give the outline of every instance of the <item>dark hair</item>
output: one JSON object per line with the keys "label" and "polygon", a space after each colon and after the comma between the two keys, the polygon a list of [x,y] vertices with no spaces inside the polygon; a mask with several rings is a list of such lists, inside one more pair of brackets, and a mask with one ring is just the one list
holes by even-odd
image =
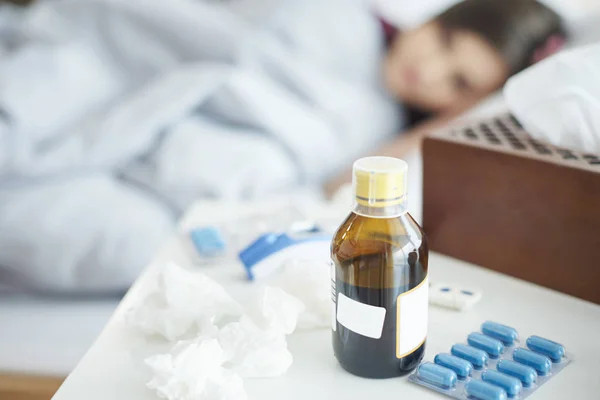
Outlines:
{"label": "dark hair", "polygon": [[439,15],[436,19],[445,30],[466,30],[476,33],[489,42],[493,47],[497,49],[507,64],[511,75],[520,71],[533,64],[536,51],[544,46],[549,39],[557,35],[566,40],[567,34],[563,26],[561,18],[551,9],[535,0],[464,0]]}

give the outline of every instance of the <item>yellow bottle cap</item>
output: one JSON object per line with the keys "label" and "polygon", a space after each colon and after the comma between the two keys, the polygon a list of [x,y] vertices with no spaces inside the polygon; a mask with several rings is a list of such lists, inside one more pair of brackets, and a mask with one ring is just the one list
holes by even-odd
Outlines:
{"label": "yellow bottle cap", "polygon": [[353,183],[355,199],[355,205],[359,207],[376,208],[386,208],[390,207],[397,210],[405,211],[407,198],[407,176],[408,166],[406,162],[397,158],[387,157],[368,157],[357,160],[353,166]]}

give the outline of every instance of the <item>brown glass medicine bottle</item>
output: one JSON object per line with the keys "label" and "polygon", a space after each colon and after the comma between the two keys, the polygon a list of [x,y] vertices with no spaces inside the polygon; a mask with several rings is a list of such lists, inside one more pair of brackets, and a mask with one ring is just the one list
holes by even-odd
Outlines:
{"label": "brown glass medicine bottle", "polygon": [[353,168],[353,186],[355,199],[352,212],[339,228],[332,241],[332,294],[333,306],[332,321],[333,347],[336,358],[345,369],[355,375],[373,378],[387,378],[407,374],[417,366],[423,357],[427,332],[428,282],[428,250],[426,237],[420,227],[407,212],[407,164],[402,160],[386,157],[368,157],[356,161]]}

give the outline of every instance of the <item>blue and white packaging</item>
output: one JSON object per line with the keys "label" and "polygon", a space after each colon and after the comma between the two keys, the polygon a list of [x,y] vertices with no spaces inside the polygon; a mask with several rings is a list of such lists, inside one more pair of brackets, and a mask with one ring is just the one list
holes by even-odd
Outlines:
{"label": "blue and white packaging", "polygon": [[300,232],[313,233],[322,229],[312,222],[295,204],[275,204],[267,206],[258,206],[251,210],[238,213],[234,212],[228,217],[206,225],[193,227],[185,233],[187,241],[193,248],[193,259],[200,264],[212,264],[224,262],[232,262],[236,260],[241,250],[245,248],[259,236],[271,232]]}
{"label": "blue and white packaging", "polygon": [[409,377],[410,381],[426,387],[454,399],[465,400],[475,399],[484,400],[504,400],[511,399],[520,400],[529,397],[541,386],[553,378],[570,363],[571,359],[562,345],[539,336],[529,336],[526,341],[521,341],[517,332],[514,328],[490,321],[482,323],[481,332],[474,332],[468,335],[466,343],[457,343],[446,353],[437,354],[432,361],[422,362]]}
{"label": "blue and white packaging", "polygon": [[261,236],[255,241],[239,253],[239,258],[245,268],[248,279],[253,281],[261,279],[271,275],[284,265],[288,261],[293,260],[312,261],[327,264],[330,259],[330,253],[331,235],[321,233],[317,231],[299,235],[295,235],[287,233],[268,233]]}

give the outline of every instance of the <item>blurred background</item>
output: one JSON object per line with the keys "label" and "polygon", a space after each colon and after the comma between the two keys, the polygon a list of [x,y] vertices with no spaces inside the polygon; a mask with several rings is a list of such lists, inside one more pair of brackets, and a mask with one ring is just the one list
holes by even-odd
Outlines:
{"label": "blurred background", "polygon": [[[419,222],[422,218],[422,175],[421,140],[428,134],[464,119],[490,117],[509,109],[501,90],[508,79],[564,51],[600,41],[600,3],[596,0],[418,0],[167,0],[15,0],[0,2],[0,398],[46,398],[71,371],[99,333],[124,294],[167,237],[172,234],[181,215],[198,199],[253,200],[278,197],[319,201],[347,197],[352,161],[363,155],[378,154],[403,158],[409,162],[410,211]],[[575,149],[594,153],[597,149]]]}

